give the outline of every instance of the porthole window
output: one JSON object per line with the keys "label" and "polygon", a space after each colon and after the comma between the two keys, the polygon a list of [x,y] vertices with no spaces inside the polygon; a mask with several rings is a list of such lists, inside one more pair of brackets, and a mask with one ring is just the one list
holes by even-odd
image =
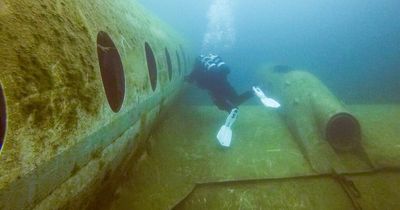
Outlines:
{"label": "porthole window", "polygon": [[146,41],[145,45],[145,49],[147,64],[151,86],[153,91],[155,91],[157,86],[157,67],[155,57],[153,52],[149,44]]}
{"label": "porthole window", "polygon": [[186,61],[188,65],[187,71],[190,71],[191,65],[190,67],[191,61],[189,57],[188,55],[186,58]]}
{"label": "porthole window", "polygon": [[181,61],[178,51],[176,51],[177,60],[178,68],[179,75],[181,75]]}
{"label": "porthole window", "polygon": [[108,102],[111,108],[114,112],[118,112],[120,110],[123,103],[125,92],[125,80],[123,67],[120,55],[114,43],[109,35],[105,32],[102,31],[98,33],[97,40],[97,49],[100,68],[103,84]]}
{"label": "porthole window", "polygon": [[172,64],[170,55],[167,48],[165,48],[166,59],[167,63],[168,72],[169,80],[173,79],[172,78]]}
{"label": "porthole window", "polygon": [[182,46],[180,46],[182,56],[183,64],[184,72],[186,72],[187,68],[186,56],[185,51],[184,51]]}
{"label": "porthole window", "polygon": [[0,85],[0,151],[1,151],[4,141],[6,130],[6,106],[5,99],[2,87]]}
{"label": "porthole window", "polygon": [[182,52],[183,67],[183,71],[186,72],[187,68],[187,65],[184,53]]}

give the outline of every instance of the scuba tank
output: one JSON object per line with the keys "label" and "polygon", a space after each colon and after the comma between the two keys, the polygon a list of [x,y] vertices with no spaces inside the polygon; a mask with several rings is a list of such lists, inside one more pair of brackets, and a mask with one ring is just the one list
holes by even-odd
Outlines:
{"label": "scuba tank", "polygon": [[211,72],[221,73],[227,75],[230,71],[226,64],[221,58],[220,56],[212,54],[210,54],[206,56],[202,55],[200,57],[200,61],[204,71]]}

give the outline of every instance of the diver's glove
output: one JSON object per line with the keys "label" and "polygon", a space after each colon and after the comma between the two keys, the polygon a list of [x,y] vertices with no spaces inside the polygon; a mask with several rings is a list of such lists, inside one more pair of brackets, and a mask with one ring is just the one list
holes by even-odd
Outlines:
{"label": "diver's glove", "polygon": [[266,96],[265,95],[263,91],[258,87],[253,86],[253,90],[256,96],[260,99],[264,106],[274,108],[279,108],[280,106],[280,104],[275,100]]}

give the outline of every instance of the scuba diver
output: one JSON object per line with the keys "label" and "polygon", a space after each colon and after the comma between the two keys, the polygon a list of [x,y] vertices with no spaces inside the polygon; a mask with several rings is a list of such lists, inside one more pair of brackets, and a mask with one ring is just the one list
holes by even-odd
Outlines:
{"label": "scuba diver", "polygon": [[215,105],[221,110],[227,111],[229,113],[235,108],[250,98],[254,95],[252,91],[247,91],[240,95],[236,92],[229,82],[227,76],[230,72],[229,67],[222,60],[219,56],[211,54],[207,55],[208,56],[201,55],[197,58],[193,69],[190,75],[185,77],[185,81],[191,83],[196,82],[197,86],[202,89],[206,89],[211,97]]}
{"label": "scuba diver", "polygon": [[230,69],[224,61],[218,55],[210,54],[205,56],[201,54],[196,60],[192,72],[185,77],[185,81],[191,83],[195,82],[199,88],[207,90],[215,105],[221,110],[227,111],[229,114],[225,124],[223,125],[218,133],[217,137],[222,146],[229,147],[231,142],[232,132],[230,128],[236,119],[238,114],[238,106],[255,95],[260,98],[261,102],[268,107],[277,108],[281,105],[274,100],[265,96],[261,89],[257,87],[253,87],[252,90],[247,91],[239,95],[231,85],[228,80],[227,77],[230,72]]}

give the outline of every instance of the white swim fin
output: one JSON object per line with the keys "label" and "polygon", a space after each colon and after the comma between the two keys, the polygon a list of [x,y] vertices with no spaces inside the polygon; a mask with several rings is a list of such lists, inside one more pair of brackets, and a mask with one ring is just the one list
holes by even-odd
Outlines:
{"label": "white swim fin", "polygon": [[225,147],[229,147],[231,143],[232,136],[232,132],[231,128],[227,127],[228,126],[223,125],[220,129],[217,135],[217,138],[220,144]]}
{"label": "white swim fin", "polygon": [[279,108],[281,105],[275,100],[266,96],[265,95],[263,91],[258,87],[253,87],[253,90],[256,96],[260,99],[264,106],[274,108]]}
{"label": "white swim fin", "polygon": [[234,108],[236,109],[233,109],[227,118],[225,123],[220,129],[217,135],[217,138],[220,144],[225,147],[229,147],[231,143],[232,136],[232,132],[231,127],[232,125],[235,121],[237,117],[238,113],[238,109]]}

